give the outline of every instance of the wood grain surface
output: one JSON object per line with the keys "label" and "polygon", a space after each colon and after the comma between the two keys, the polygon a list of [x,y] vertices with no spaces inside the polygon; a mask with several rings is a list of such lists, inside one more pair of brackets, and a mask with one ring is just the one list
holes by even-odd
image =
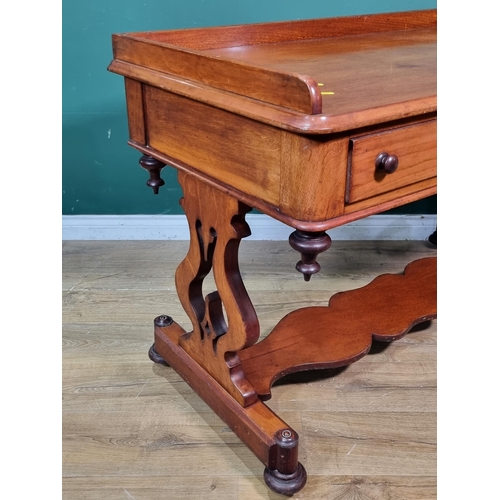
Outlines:
{"label": "wood grain surface", "polygon": [[[63,309],[63,496],[64,500],[166,499],[208,499],[279,500],[283,497],[268,490],[262,477],[262,464],[172,369],[151,363],[147,354],[153,338],[153,318],[165,312],[187,329],[190,323],[177,298],[174,282],[174,271],[186,254],[189,242],[67,241],[63,243],[62,305]],[[375,344],[369,354],[348,368],[290,375],[276,384],[268,405],[300,434],[299,459],[308,471],[308,484],[295,498],[320,500],[355,499],[369,500],[410,499],[432,500],[436,498],[436,322],[432,323],[391,344]],[[298,256],[285,242],[242,241],[239,264],[246,287],[259,316],[262,337],[266,337],[281,318],[298,307],[326,305],[332,293],[361,287],[382,273],[401,272],[409,261],[435,255],[435,250],[419,242],[333,242],[331,249],[321,255],[322,270],[306,284],[294,268]],[[211,291],[211,274],[203,285]]]}
{"label": "wood grain surface", "polygon": [[[435,179],[437,175],[437,120],[432,120],[405,127],[400,127],[374,133],[351,138],[352,147],[348,174],[349,180],[349,186],[345,201],[352,203],[412,185],[430,179]],[[398,158],[398,164],[396,170],[391,173],[386,173],[375,168],[375,158],[383,151]]]}
{"label": "wood grain surface", "polygon": [[121,75],[219,107],[284,128],[313,133],[334,132],[436,112],[437,106],[436,26],[437,10],[419,11],[277,23],[268,23],[196,30],[113,34],[113,60],[107,69]]}
{"label": "wood grain surface", "polygon": [[437,310],[436,304],[437,258],[427,258],[414,261],[405,267],[404,274],[382,274],[363,287],[335,294],[329,300],[328,307],[320,306],[299,308],[285,316],[264,340],[238,353],[245,375],[260,396],[269,399],[273,382],[290,373],[319,368],[339,368],[357,361],[371,350],[372,338],[381,341],[389,341],[400,339],[416,325],[436,318]]}

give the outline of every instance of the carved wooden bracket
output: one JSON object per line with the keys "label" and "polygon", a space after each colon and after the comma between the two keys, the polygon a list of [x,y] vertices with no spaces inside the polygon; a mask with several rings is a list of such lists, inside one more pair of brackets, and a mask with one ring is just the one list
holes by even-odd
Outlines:
{"label": "carved wooden bracket", "polygon": [[[255,343],[259,337],[259,324],[255,311],[242,282],[238,264],[238,252],[240,240],[251,234],[245,216],[252,208],[180,171],[179,180],[184,193],[181,203],[187,217],[190,230],[190,246],[186,257],[176,270],[176,285],[180,301],[192,323],[193,330],[180,338],[179,345],[211,375],[244,407],[257,401],[257,395],[244,376],[237,352]],[[217,290],[204,297],[202,290],[203,281],[212,269]]]}

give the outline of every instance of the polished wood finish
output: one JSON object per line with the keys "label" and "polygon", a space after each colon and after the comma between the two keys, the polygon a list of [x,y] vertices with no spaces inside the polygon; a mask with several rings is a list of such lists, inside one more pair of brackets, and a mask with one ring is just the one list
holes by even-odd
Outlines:
{"label": "polished wood finish", "polygon": [[[179,346],[197,362],[242,406],[247,406],[257,401],[257,396],[252,386],[247,382],[236,352],[253,344],[259,339],[259,323],[254,309],[243,284],[238,265],[238,251],[240,240],[251,233],[244,217],[251,208],[203,184],[193,177],[180,172],[179,180],[184,192],[181,204],[187,216],[190,230],[190,247],[186,257],[179,266],[176,273],[176,287],[180,301],[192,322],[193,331],[179,338]],[[202,292],[204,279],[212,268],[217,290],[204,297]]]}
{"label": "polished wood finish", "polygon": [[272,469],[276,469],[278,464],[277,445],[275,435],[279,431],[290,427],[263,403],[257,399],[251,406],[243,408],[213,377],[209,376],[200,364],[195,361],[179,345],[181,338],[187,333],[175,322],[165,327],[155,327],[155,349],[164,361],[176,370],[176,371],[229,426],[235,433],[251,450],[263,464]]}
{"label": "polished wood finish", "polygon": [[147,141],[145,127],[146,126],[143,111],[143,95],[142,97],[143,88],[142,84],[136,80],[125,78],[125,92],[127,104],[129,135],[130,139],[137,142],[145,144]]}
{"label": "polished wood finish", "polygon": [[[128,141],[132,146],[145,154],[152,155],[164,162],[201,180],[206,184],[217,188],[222,192],[229,194],[241,201],[258,209],[265,213],[270,214],[276,219],[299,230],[314,232],[319,231],[325,231],[359,219],[409,203],[432,195],[436,193],[436,178],[426,180],[359,202],[344,205],[343,214],[332,219],[315,221],[298,220],[280,212],[276,208],[262,200],[257,199],[239,190],[215,180],[211,177],[193,168],[187,164],[149,147],[145,147],[132,141]],[[321,204],[326,205],[324,197]]]}
{"label": "polished wood finish", "polygon": [[[280,217],[287,216],[302,221],[333,221],[344,214],[344,200],[346,185],[346,172],[340,165],[347,165],[348,157],[348,142],[346,137],[324,137],[299,135],[283,131],[281,147],[279,208],[273,212],[273,217]],[[309,230],[298,226],[289,219],[287,223],[298,229]],[[313,169],[306,166],[313,164],[317,166]]]}
{"label": "polished wood finish", "polygon": [[261,398],[267,401],[271,396],[271,385],[280,378],[294,372],[313,369],[338,368],[353,363],[368,353],[372,345],[372,338],[378,341],[390,341],[402,338],[409,330],[418,324],[437,318],[436,295],[437,268],[435,257],[415,261],[407,266],[403,275],[381,275],[363,288],[335,294],[331,298],[327,307],[309,307],[298,309],[284,317],[264,340],[252,347],[242,350],[239,355],[244,373]]}
{"label": "polished wood finish", "polygon": [[151,87],[146,87],[145,92],[145,101],[148,119],[148,130],[149,146],[156,150],[162,151],[209,175],[219,181],[245,191],[250,195],[272,204],[279,204],[279,172],[268,165],[280,165],[282,131],[239,116]]}
{"label": "polished wood finish", "polygon": [[[308,368],[337,368],[357,361],[369,351],[373,338],[390,341],[402,337],[413,325],[436,317],[436,259],[412,262],[403,276],[381,276],[362,289],[333,295],[328,307],[306,307],[286,315],[266,339],[258,343],[260,331],[256,312],[244,285],[238,263],[239,242],[251,233],[244,217],[253,207],[294,227],[289,244],[302,255],[296,267],[307,281],[321,268],[315,258],[331,245],[326,229],[436,192],[436,11],[424,11],[332,19],[207,29],[183,32],[137,33],[113,36],[114,60],[108,69],[125,76],[131,135],[129,143],[144,154],[141,164],[152,172],[149,184],[156,192],[162,183],[157,166],[167,164],[177,168],[184,195],[181,202],[190,227],[190,248],[175,273],[176,292],[192,326],[184,330],[171,316],[158,316],[155,322],[155,341],[148,354],[154,362],[172,366],[235,432],[265,465],[264,482],[275,492],[291,496],[304,487],[308,475],[298,460],[298,433],[267,409],[262,400],[270,397],[271,384],[284,375]],[[203,283],[213,269],[213,289],[206,294]]]}
{"label": "polished wood finish", "polygon": [[[328,138],[296,135],[189,99],[154,88],[145,89],[145,102],[148,119],[148,140],[147,153],[159,158],[164,158],[169,164],[182,162],[185,168],[207,176],[223,188],[229,186],[234,190],[247,194],[252,206],[264,205],[263,211],[281,216],[292,216],[298,220],[313,221],[330,220],[343,214],[346,180],[346,170],[338,165],[348,166],[348,138]],[[307,165],[317,165],[316,169],[305,172]],[[164,156],[157,155],[161,151]]]}
{"label": "polished wood finish", "polygon": [[[365,288],[333,295],[328,307],[299,309],[284,317],[266,339],[255,344],[259,334],[257,316],[242,281],[238,266],[237,251],[241,238],[250,234],[242,216],[249,210],[235,199],[204,186],[195,178],[182,174],[180,179],[185,195],[182,203],[188,217],[191,232],[189,252],[176,271],[176,287],[180,301],[191,321],[194,330],[186,331],[166,315],[156,319],[154,347],[150,352],[150,358],[157,363],[166,363],[175,369],[244,442],[265,465],[264,478],[268,487],[281,494],[294,495],[306,485],[307,473],[298,460],[298,436],[292,428],[267,409],[261,400],[269,399],[271,384],[289,373],[309,369],[342,367],[359,360],[369,351],[373,339],[387,341],[399,339],[417,324],[436,317],[436,258],[415,261],[409,265],[403,275],[381,275]],[[215,290],[203,298],[201,285],[213,264]],[[283,450],[283,434],[294,437]],[[206,202],[218,208],[214,211],[202,210]]]}
{"label": "polished wood finish", "polygon": [[[319,111],[309,113],[336,116],[350,113],[355,114],[368,109],[389,106],[397,102],[412,101],[427,97],[431,93],[435,92],[435,29],[429,28],[412,31],[394,31],[387,33],[363,33],[354,38],[346,37],[340,38],[330,36],[322,39],[298,40],[286,42],[233,47],[210,51],[210,53],[262,67],[299,75],[308,75],[318,84],[321,97],[321,107]],[[361,80],[354,75],[363,73],[369,81]]]}
{"label": "polished wood finish", "polygon": [[[319,83],[330,83],[329,79],[332,75],[327,64],[332,64],[332,47],[324,45],[346,40],[346,36],[359,35],[359,41],[348,41],[349,46],[359,43],[369,44],[372,48],[378,44],[372,37],[380,35],[384,44],[386,33],[401,32],[404,43],[413,36],[422,38],[425,28],[436,28],[436,12],[431,10],[422,12],[360,16],[312,21],[304,21],[228,27],[166,32],[140,33],[112,36],[115,59],[139,66],[174,75],[215,88],[250,97],[267,103],[313,115],[325,112]],[[270,56],[280,57],[280,49],[284,50],[284,57],[309,47],[311,42],[319,44],[319,51],[328,56],[319,67],[324,71],[310,76],[309,53],[301,61],[309,66],[295,70],[298,61],[294,60],[291,67],[279,68],[275,61],[271,60],[271,69],[259,65],[261,58],[268,60]],[[431,46],[427,65],[423,65],[421,55],[417,55],[418,67],[413,66],[413,71],[418,72],[421,83],[417,92],[412,98],[425,97],[428,89],[422,88],[425,81],[421,73],[423,69],[429,76],[429,88],[434,84],[435,67]],[[405,81],[400,83],[400,91],[408,93],[408,86],[414,88],[406,70],[403,74]],[[372,55],[355,62],[362,70],[367,62],[375,68]],[[385,81],[389,72],[387,68],[378,66],[378,73]],[[245,55],[241,57],[247,64],[234,65],[233,60],[244,51]],[[261,49],[265,51],[263,56],[250,56],[246,53]],[[435,42],[435,32],[429,31],[430,38],[423,41]],[[288,43],[300,42],[298,46],[287,47]],[[395,74],[388,80],[393,82],[399,77]],[[391,95],[391,91],[385,90],[381,95]],[[353,74],[356,68],[349,68],[348,74]],[[396,59],[395,69],[403,60]],[[389,101],[398,101],[397,97],[391,96]],[[402,41],[397,40],[393,45],[400,46]],[[373,105],[367,95],[367,103]],[[356,84],[356,79],[349,82]],[[361,40],[364,35],[369,38]]]}
{"label": "polished wood finish", "polygon": [[[437,170],[437,124],[436,119],[418,124],[351,138],[350,167],[348,171],[348,187],[346,197],[348,203],[360,201],[379,194],[385,193],[429,179],[435,179]],[[388,172],[386,167],[380,168],[377,164],[377,160],[382,153],[394,157]]]}
{"label": "polished wood finish", "polygon": [[344,132],[351,129],[372,126],[385,121],[396,121],[424,115],[435,116],[437,108],[435,90],[427,97],[415,99],[411,103],[401,102],[370,109],[370,111],[329,115],[309,115],[284,108],[272,106],[264,102],[227,92],[195,82],[182,79],[176,76],[142,67],[119,59],[114,59],[107,69],[111,71],[132,79],[199,101],[208,103],[215,107],[245,116],[287,130],[298,133],[325,134]]}
{"label": "polished wood finish", "polygon": [[[432,127],[421,123],[436,118],[436,11],[417,12],[206,29],[190,31],[122,34],[113,36],[114,58],[108,69],[125,76],[131,133],[130,144],[148,155],[210,181],[247,204],[300,230],[308,231],[323,230],[436,193],[436,167],[433,158]],[[386,151],[403,162],[390,181],[380,182],[374,163],[378,154]],[[368,163],[360,150],[370,139],[379,150],[371,152]],[[372,181],[366,191],[375,189],[368,198],[362,191],[367,175]],[[413,144],[413,149],[394,152],[404,143]],[[419,133],[428,139],[425,144],[418,144]]]}
{"label": "polished wood finish", "polygon": [[353,203],[346,204],[343,218],[343,222],[347,223],[358,219],[361,213],[367,216],[379,213],[380,208],[387,210],[400,206],[402,200],[408,203],[430,196],[436,193],[436,187],[437,177],[414,183],[410,185],[400,187],[391,191],[372,196]]}
{"label": "polished wood finish", "polygon": [[[436,26],[437,15],[436,10],[409,11],[411,12],[387,13],[319,19],[312,19],[296,21],[285,21],[270,23],[230,26],[133,33],[129,35],[175,46],[179,46],[195,50],[206,50],[253,45],[299,41],[328,38],[342,38],[347,36],[362,35],[368,33],[380,33],[404,30],[409,31]],[[121,35],[116,35],[117,40]]]}
{"label": "polished wood finish", "polygon": [[[189,242],[183,241],[62,241],[62,437],[62,500],[163,500],[279,500],[285,498],[269,490],[264,481],[261,462],[173,368],[152,363],[146,354],[152,342],[153,319],[164,311],[187,329],[191,324],[176,296],[173,284],[176,267],[189,248]],[[371,353],[346,368],[295,373],[277,382],[272,389],[272,398],[264,404],[299,434],[298,460],[307,470],[307,484],[296,498],[327,500],[351,498],[433,500],[437,498],[436,461],[436,361],[438,320],[391,343],[374,342]],[[284,241],[258,241],[245,238],[240,245],[240,266],[261,324],[261,339],[265,338],[281,318],[301,306],[326,306],[332,293],[366,286],[381,273],[401,273],[407,262],[436,255],[435,247],[419,241],[334,241],[332,250],[321,254],[322,271],[307,283],[295,272],[296,252]],[[153,196],[140,180],[138,188]],[[205,280],[210,288],[211,274]]]}

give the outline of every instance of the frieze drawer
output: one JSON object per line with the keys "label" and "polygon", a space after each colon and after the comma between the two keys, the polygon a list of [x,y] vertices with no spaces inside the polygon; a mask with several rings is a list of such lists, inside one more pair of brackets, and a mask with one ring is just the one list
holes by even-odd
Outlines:
{"label": "frieze drawer", "polygon": [[413,125],[391,129],[376,133],[354,137],[350,139],[348,167],[348,178],[346,198],[346,203],[352,203],[395,190],[437,176],[437,120],[432,120]]}

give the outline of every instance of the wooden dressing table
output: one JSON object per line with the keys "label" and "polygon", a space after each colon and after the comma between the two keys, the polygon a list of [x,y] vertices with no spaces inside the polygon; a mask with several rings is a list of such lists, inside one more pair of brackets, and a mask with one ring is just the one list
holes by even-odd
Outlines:
{"label": "wooden dressing table", "polygon": [[[265,465],[265,483],[276,492],[291,496],[305,485],[307,474],[298,460],[298,434],[263,402],[271,397],[271,385],[279,378],[296,371],[346,366],[368,353],[373,338],[384,341],[399,339],[418,323],[436,318],[436,258],[425,258],[409,264],[402,275],[382,275],[361,289],[335,294],[324,307],[304,307],[285,316],[265,339],[259,342],[259,322],[238,270],[239,241],[251,233],[244,217],[252,207],[291,226],[290,245],[301,253],[297,268],[307,280],[320,269],[316,256],[329,248],[331,242],[326,230],[436,193],[436,18],[435,10],[213,28],[135,33],[113,35],[114,58],[108,69],[125,77],[130,143],[143,154],[139,164],[150,172],[148,184],[156,194],[164,183],[159,173],[166,164],[177,169],[184,195],[181,202],[190,226],[190,248],[176,272],[177,294],[193,325],[188,333],[166,314],[155,319],[154,343],[149,353],[152,360],[172,366],[230,427]],[[217,289],[204,298],[201,283],[212,270]]]}

